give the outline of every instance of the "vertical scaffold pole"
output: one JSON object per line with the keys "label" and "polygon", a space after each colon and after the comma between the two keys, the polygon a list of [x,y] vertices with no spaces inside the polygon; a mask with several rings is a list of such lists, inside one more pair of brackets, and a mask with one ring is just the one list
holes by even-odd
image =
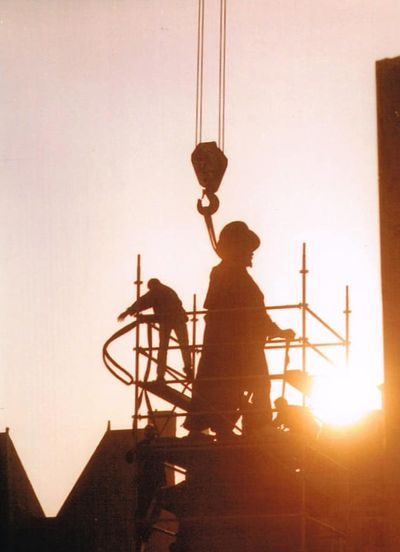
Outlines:
{"label": "vertical scaffold pole", "polygon": [[[306,261],[306,243],[303,243],[302,250],[302,267],[300,271],[302,278],[302,296],[301,305],[302,327],[302,338],[301,336],[302,344],[302,371],[305,372],[306,370],[306,362],[307,340],[307,329],[306,325],[307,305],[307,293],[306,295],[307,273],[308,273]],[[305,396],[303,393],[303,407],[305,404]]]}
{"label": "vertical scaffold pole", "polygon": [[347,284],[345,290],[345,312],[344,310],[345,318],[345,358],[346,366],[348,365],[349,359],[349,346],[350,342],[349,339],[349,316],[351,312],[350,308],[349,299],[349,287]]}
{"label": "vertical scaffold pole", "polygon": [[[306,371],[307,329],[306,325],[307,305],[307,291],[306,287],[307,281],[306,247],[306,243],[302,243],[302,267],[300,271],[302,282],[301,314],[302,320],[301,328],[302,336],[302,372]],[[300,530],[300,552],[306,552],[306,502],[306,483],[304,470],[305,468],[305,449],[303,446],[302,455],[302,464],[301,468],[302,472],[301,477],[301,507]],[[305,407],[305,395],[303,392],[302,397],[302,403]]]}
{"label": "vertical scaffold pole", "polygon": [[197,297],[195,293],[193,296],[193,305],[192,328],[192,363],[193,373],[195,376],[196,366],[196,354],[197,322]]}
{"label": "vertical scaffold pole", "polygon": [[[140,361],[140,325],[138,324],[135,330],[135,383],[139,381]],[[139,389],[138,385],[134,385],[134,406],[133,429],[135,433],[138,425],[139,411],[140,407],[139,400]],[[134,283],[136,287],[136,300],[138,300],[140,296],[141,292],[141,284],[143,283],[141,279],[141,258],[140,253],[137,257],[136,275],[136,279]]]}

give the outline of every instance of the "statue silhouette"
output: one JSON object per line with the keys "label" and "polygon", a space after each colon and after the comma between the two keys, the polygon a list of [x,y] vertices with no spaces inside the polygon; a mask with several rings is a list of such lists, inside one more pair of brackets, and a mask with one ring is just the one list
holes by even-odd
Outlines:
{"label": "statue silhouette", "polygon": [[270,384],[264,350],[264,345],[267,338],[280,337],[286,339],[293,339],[295,335],[293,330],[281,330],[271,319],[266,312],[263,294],[247,271],[247,267],[251,267],[253,254],[260,244],[260,239],[244,222],[236,221],[228,224],[222,229],[217,245],[217,252],[222,260],[211,272],[209,286],[204,306],[207,310],[202,352],[199,364],[197,376],[193,384],[191,408],[183,426],[192,433],[210,428],[220,436],[231,433],[238,418],[245,391],[253,395],[252,415],[247,421],[246,428],[253,429],[272,423],[272,410],[270,400]]}
{"label": "statue silhouette", "polygon": [[186,323],[188,318],[184,309],[181,301],[175,291],[171,288],[161,283],[159,279],[154,278],[149,280],[148,285],[149,291],[142,296],[118,316],[118,321],[123,321],[127,315],[133,315],[153,307],[154,315],[139,315],[138,320],[159,323],[159,349],[157,359],[157,376],[159,380],[163,380],[165,374],[167,362],[167,354],[170,337],[172,330],[175,332],[181,351],[184,364],[184,371],[188,378],[192,379],[192,372],[188,333]]}

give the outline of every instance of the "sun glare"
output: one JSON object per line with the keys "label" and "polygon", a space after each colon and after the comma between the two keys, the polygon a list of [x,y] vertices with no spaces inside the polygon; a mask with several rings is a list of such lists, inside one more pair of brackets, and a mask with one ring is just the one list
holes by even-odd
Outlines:
{"label": "sun glare", "polygon": [[365,378],[365,372],[358,372],[348,369],[336,370],[334,375],[324,376],[316,376],[313,381],[310,398],[310,406],[317,417],[322,423],[334,426],[345,426],[353,424],[359,420],[369,412],[373,410],[381,407],[381,400],[380,393],[376,385],[369,380]]}

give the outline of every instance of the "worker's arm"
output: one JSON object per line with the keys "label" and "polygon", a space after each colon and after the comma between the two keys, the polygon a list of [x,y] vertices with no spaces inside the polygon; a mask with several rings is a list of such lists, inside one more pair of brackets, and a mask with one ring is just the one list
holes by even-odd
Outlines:
{"label": "worker's arm", "polygon": [[129,315],[133,315],[138,312],[145,310],[152,307],[154,298],[151,290],[141,297],[130,306],[118,316],[117,321],[121,322]]}
{"label": "worker's arm", "polygon": [[276,428],[280,428],[283,424],[280,414],[278,413],[276,417],[272,420],[272,425]]}

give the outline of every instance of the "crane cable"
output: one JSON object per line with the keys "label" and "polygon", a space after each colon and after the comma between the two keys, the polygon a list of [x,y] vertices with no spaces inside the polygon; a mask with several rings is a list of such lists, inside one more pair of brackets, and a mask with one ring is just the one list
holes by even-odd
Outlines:
{"label": "crane cable", "polygon": [[226,78],[225,80],[226,50],[226,0],[220,0],[220,37],[219,60],[219,113],[218,136],[218,145],[221,150],[224,151],[225,130],[225,86]]}
{"label": "crane cable", "polygon": [[202,134],[202,118],[203,96],[203,75],[204,53],[204,0],[199,0],[198,5],[198,17],[197,40],[197,63],[196,86],[196,115],[195,138],[195,146],[201,142]]}
{"label": "crane cable", "polygon": [[[217,146],[224,152],[225,130],[225,101],[226,79],[225,75],[226,59],[226,24],[227,0],[220,0],[219,42],[219,79],[218,102],[218,139]],[[195,136],[195,147],[202,141],[203,105],[204,45],[205,0],[198,0],[198,15],[197,38],[197,63],[196,86],[196,113]]]}

